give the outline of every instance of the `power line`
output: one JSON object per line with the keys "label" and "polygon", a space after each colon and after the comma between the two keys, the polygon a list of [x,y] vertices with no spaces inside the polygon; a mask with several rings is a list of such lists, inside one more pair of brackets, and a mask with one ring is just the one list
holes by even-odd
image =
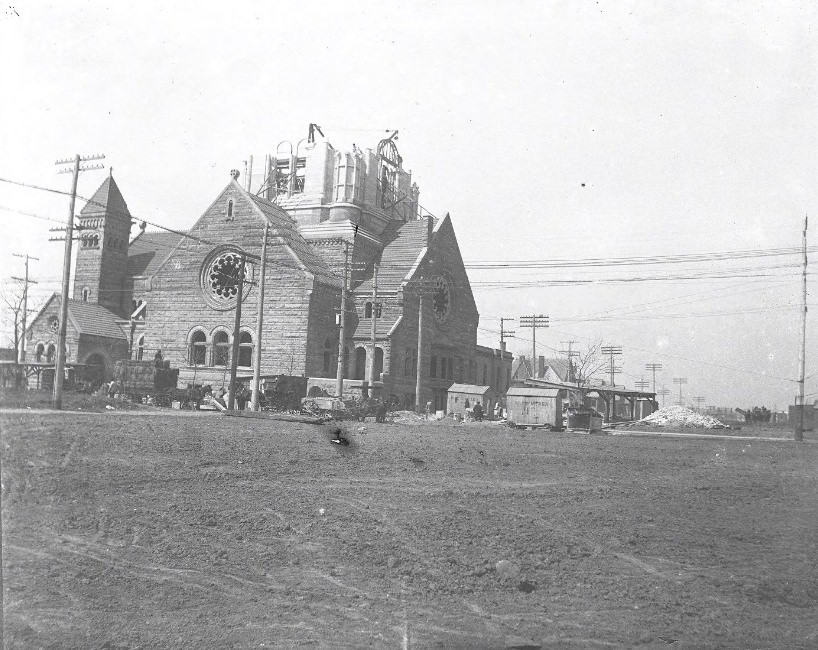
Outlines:
{"label": "power line", "polygon": [[[804,250],[799,247],[779,247],[781,248],[752,249],[718,252],[615,258],[592,258],[516,261],[512,262],[498,261],[464,262],[465,267],[469,269],[526,269],[531,268],[540,269],[555,268],[559,269],[572,268],[651,265],[659,264],[703,262],[770,257],[801,254]],[[808,247],[809,252],[818,252],[818,247]]]}

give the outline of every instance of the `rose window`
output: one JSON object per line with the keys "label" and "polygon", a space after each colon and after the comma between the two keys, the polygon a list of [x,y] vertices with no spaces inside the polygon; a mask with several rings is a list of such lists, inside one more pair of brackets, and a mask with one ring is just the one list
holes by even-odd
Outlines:
{"label": "rose window", "polygon": [[222,255],[215,259],[210,267],[208,275],[208,284],[213,295],[218,299],[229,300],[235,297],[238,291],[239,279],[244,280],[246,277],[246,270],[242,268],[242,261],[240,256],[231,252]]}
{"label": "rose window", "polygon": [[207,302],[216,309],[228,309],[235,306],[240,277],[243,283],[243,299],[249,290],[253,275],[253,266],[245,260],[242,272],[242,262],[243,252],[236,250],[222,248],[213,252],[202,268],[201,283],[202,291]]}
{"label": "rose window", "polygon": [[435,281],[432,296],[432,304],[434,316],[438,323],[442,324],[446,322],[450,313],[451,299],[448,282],[442,277],[438,277]]}

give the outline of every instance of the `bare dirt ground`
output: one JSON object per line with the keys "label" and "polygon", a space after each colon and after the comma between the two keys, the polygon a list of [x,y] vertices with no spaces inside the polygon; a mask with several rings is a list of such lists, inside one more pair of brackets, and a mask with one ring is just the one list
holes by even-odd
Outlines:
{"label": "bare dirt ground", "polygon": [[62,415],[1,412],[2,446],[5,647],[10,648],[513,648],[667,647],[818,648],[818,484],[818,445],[781,442],[602,436],[512,430],[496,424],[348,425],[350,447],[331,444],[329,427],[225,417],[213,414],[162,417],[115,413]]}

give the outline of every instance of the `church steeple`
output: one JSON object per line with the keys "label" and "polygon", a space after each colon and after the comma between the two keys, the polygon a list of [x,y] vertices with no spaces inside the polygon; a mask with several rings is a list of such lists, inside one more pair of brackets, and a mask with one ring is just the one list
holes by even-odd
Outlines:
{"label": "church steeple", "polygon": [[80,243],[77,255],[74,288],[74,299],[101,305],[126,318],[131,296],[127,295],[127,257],[132,217],[111,172],[79,214]]}

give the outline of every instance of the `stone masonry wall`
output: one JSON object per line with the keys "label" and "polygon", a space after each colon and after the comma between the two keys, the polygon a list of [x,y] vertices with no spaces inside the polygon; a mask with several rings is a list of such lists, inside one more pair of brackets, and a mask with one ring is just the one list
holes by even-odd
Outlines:
{"label": "stone masonry wall", "polygon": [[[188,362],[188,342],[193,331],[199,327],[205,332],[207,344],[207,362],[211,360],[213,336],[220,328],[227,331],[232,342],[235,309],[221,310],[208,305],[203,296],[200,279],[206,258],[223,243],[236,244],[249,253],[260,255],[264,224],[252,203],[235,184],[231,183],[210,207],[189,232],[198,239],[186,238],[175,255],[168,260],[153,278],[151,291],[147,292],[148,306],[145,340],[147,359],[160,348],[173,367],[180,367],[180,384],[196,371],[197,383],[206,379],[222,381],[223,368],[193,368]],[[271,236],[268,245],[268,263],[266,275],[261,374],[283,374],[302,375],[308,372],[308,345],[314,285],[312,276],[301,269],[282,241]],[[258,287],[253,286],[246,292],[242,307],[242,329],[250,332],[255,340]],[[229,199],[234,201],[233,220],[226,219],[226,206]],[[259,279],[260,266],[255,261],[254,278]],[[239,374],[251,374],[251,368],[243,368]]]}

